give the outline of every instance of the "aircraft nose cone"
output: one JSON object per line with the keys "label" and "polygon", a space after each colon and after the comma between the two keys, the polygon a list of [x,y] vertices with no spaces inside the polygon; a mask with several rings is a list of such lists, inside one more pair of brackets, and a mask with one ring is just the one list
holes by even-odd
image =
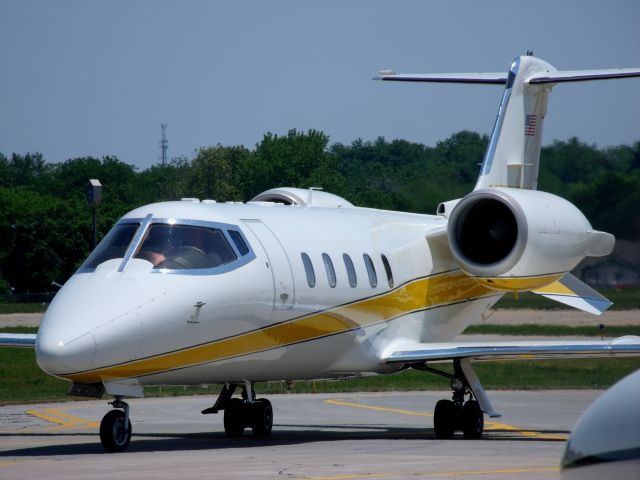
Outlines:
{"label": "aircraft nose cone", "polygon": [[52,334],[45,330],[39,333],[36,342],[36,360],[41,369],[52,375],[63,375],[86,370],[90,368],[95,356],[96,343],[93,335],[89,332],[68,340],[63,339],[60,335]]}

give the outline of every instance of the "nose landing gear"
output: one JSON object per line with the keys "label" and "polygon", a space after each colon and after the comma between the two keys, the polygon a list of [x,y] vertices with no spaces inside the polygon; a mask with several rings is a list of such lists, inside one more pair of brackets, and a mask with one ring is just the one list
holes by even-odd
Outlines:
{"label": "nose landing gear", "polygon": [[110,403],[114,408],[103,417],[100,426],[100,436],[101,442],[106,451],[111,453],[116,452],[120,452],[126,449],[130,443],[132,432],[131,423],[129,419],[129,406],[126,402],[122,401],[121,397],[116,397],[116,400]]}

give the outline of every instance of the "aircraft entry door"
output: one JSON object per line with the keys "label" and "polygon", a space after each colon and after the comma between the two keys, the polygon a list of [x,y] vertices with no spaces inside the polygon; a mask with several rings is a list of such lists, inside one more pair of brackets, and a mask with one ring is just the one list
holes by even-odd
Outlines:
{"label": "aircraft entry door", "polygon": [[293,309],[295,292],[292,269],[287,255],[279,241],[270,229],[259,220],[249,219],[242,220],[249,229],[255,234],[267,256],[270,270],[273,277],[274,293],[274,313],[273,318],[276,319],[278,311]]}

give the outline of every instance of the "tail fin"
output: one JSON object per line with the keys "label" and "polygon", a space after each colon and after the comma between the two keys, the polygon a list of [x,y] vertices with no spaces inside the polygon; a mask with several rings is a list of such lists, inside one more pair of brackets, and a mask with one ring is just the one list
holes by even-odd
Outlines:
{"label": "tail fin", "polygon": [[506,187],[528,189],[537,189],[537,184],[543,122],[546,115],[548,97],[551,90],[557,83],[633,77],[640,76],[640,68],[558,72],[552,65],[531,55],[516,57],[507,74],[495,73],[463,74],[397,74],[388,71],[382,72],[378,79],[388,81],[466,83],[489,84],[505,84],[505,89],[500,105],[488,148],[485,155],[475,189],[494,187]]}

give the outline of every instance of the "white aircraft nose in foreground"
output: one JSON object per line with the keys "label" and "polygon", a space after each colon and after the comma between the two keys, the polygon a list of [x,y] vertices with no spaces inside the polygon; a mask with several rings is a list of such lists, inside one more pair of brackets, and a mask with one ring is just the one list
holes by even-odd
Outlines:
{"label": "white aircraft nose in foreground", "polygon": [[[38,364],[48,373],[72,381],[71,395],[102,397],[105,392],[117,397],[101,424],[100,438],[107,451],[125,450],[132,436],[128,405],[121,398],[143,396],[144,385],[217,383],[225,385],[215,404],[202,413],[224,412],[224,428],[228,436],[240,436],[248,426],[259,436],[270,435],[273,417],[269,400],[255,398],[253,383],[393,373],[408,367],[452,377],[453,400],[441,400],[435,407],[434,425],[437,438],[449,438],[460,428],[468,439],[482,437],[484,413],[498,417],[471,365],[472,360],[640,354],[640,338],[628,336],[608,342],[594,341],[459,343],[454,339],[471,323],[480,318],[506,292],[532,291],[598,315],[611,303],[568,273],[586,256],[608,255],[614,246],[614,236],[594,230],[581,212],[565,199],[536,190],[542,130],[549,93],[556,83],[640,76],[640,69],[561,72],[531,54],[517,58],[507,73],[475,74],[404,75],[386,72],[378,78],[385,81],[481,83],[506,85],[476,188],[464,198],[441,203],[436,216],[358,208],[344,199],[322,191],[282,188],[266,191],[245,204],[192,199],[148,205],[127,213],[113,228],[52,301],[36,337],[3,335],[1,344],[35,344]],[[455,375],[450,376],[431,365],[453,360]]]}

